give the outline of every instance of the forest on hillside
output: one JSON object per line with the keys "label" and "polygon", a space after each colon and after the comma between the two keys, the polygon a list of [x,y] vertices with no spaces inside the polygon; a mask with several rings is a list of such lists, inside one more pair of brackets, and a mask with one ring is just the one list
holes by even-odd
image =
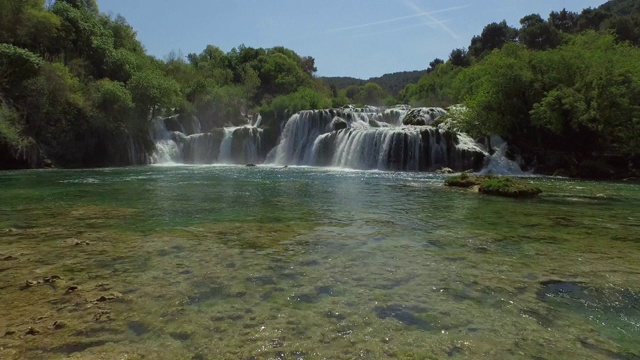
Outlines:
{"label": "forest on hillside", "polygon": [[589,174],[608,175],[611,166],[632,168],[640,164],[640,62],[640,5],[634,0],[616,0],[576,13],[564,10],[554,11],[545,18],[538,14],[525,15],[516,29],[503,21],[488,24],[467,48],[452,50],[448,59],[425,60],[425,72],[403,72],[351,83],[351,79],[317,78],[314,58],[283,47],[264,49],[240,45],[226,53],[214,45],[206,45],[200,54],[173,54],[162,60],[149,56],[124,17],[102,14],[95,0],[0,0],[0,119],[0,168],[53,166],[68,167],[117,166],[144,163],[154,146],[149,134],[155,118],[168,116],[199,117],[203,130],[247,123],[261,113],[266,133],[275,138],[281,118],[298,110],[338,107],[348,104],[434,106],[462,105],[448,115],[458,128],[477,137],[496,134],[505,137],[527,164],[548,173],[560,168],[580,177],[582,169],[589,168]]}
{"label": "forest on hillside", "polygon": [[419,79],[427,73],[427,70],[416,70],[412,71],[405,71],[386,74],[378,77],[373,77],[366,80],[349,77],[321,77],[320,79],[330,86],[335,97],[340,90],[344,90],[348,93],[352,93],[356,94],[360,91],[360,87],[365,85],[366,83],[371,82],[378,84],[383,90],[391,96],[394,103],[395,103],[395,98],[407,85],[418,82]]}

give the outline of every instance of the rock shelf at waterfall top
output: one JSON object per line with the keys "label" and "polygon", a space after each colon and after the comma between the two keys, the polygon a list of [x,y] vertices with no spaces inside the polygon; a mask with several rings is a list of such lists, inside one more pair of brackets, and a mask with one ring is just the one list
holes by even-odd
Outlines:
{"label": "rock shelf at waterfall top", "polygon": [[507,197],[516,198],[530,198],[539,195],[542,191],[540,188],[527,184],[522,180],[506,176],[482,175],[471,175],[467,173],[460,173],[462,174],[450,177],[445,180],[445,186],[457,187],[474,189],[483,194]]}

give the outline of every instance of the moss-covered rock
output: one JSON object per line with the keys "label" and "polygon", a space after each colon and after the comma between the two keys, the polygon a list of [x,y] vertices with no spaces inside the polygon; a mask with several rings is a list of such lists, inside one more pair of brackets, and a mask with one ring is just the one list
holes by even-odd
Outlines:
{"label": "moss-covered rock", "polygon": [[479,192],[485,194],[509,197],[518,198],[524,198],[535,197],[543,191],[536,187],[527,184],[514,178],[508,177],[498,177],[484,181],[480,186]]}
{"label": "moss-covered rock", "polygon": [[484,180],[489,178],[485,176],[469,175],[468,173],[464,172],[460,174],[450,177],[445,180],[445,186],[468,188],[475,186],[479,186]]}
{"label": "moss-covered rock", "polygon": [[487,175],[488,176],[470,175],[467,172],[462,174],[450,177],[444,181],[446,186],[469,188],[477,188],[479,192],[484,194],[508,197],[517,198],[528,198],[537,196],[543,190],[525,183],[521,180],[511,177]]}

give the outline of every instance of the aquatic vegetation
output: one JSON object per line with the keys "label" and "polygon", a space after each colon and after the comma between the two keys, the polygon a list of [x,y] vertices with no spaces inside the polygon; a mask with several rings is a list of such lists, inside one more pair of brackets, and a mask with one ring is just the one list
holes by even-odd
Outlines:
{"label": "aquatic vegetation", "polygon": [[444,181],[446,186],[467,188],[477,188],[478,192],[485,194],[516,198],[522,198],[535,197],[543,191],[540,188],[527,184],[523,181],[512,177],[487,175],[471,175],[465,172],[448,178]]}

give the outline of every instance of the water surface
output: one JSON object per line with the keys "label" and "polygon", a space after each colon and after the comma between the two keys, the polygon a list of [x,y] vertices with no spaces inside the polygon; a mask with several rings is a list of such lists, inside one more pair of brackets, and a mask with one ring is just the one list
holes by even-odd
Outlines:
{"label": "water surface", "polygon": [[580,358],[603,359],[639,359],[640,351],[640,185],[630,183],[601,183],[544,178],[527,179],[545,190],[539,199],[521,201],[490,197],[442,186],[443,178],[435,174],[351,171],[294,167],[184,166],[65,171],[24,171],[0,173],[0,359],[99,358],[210,359],[495,358],[532,359]]}

